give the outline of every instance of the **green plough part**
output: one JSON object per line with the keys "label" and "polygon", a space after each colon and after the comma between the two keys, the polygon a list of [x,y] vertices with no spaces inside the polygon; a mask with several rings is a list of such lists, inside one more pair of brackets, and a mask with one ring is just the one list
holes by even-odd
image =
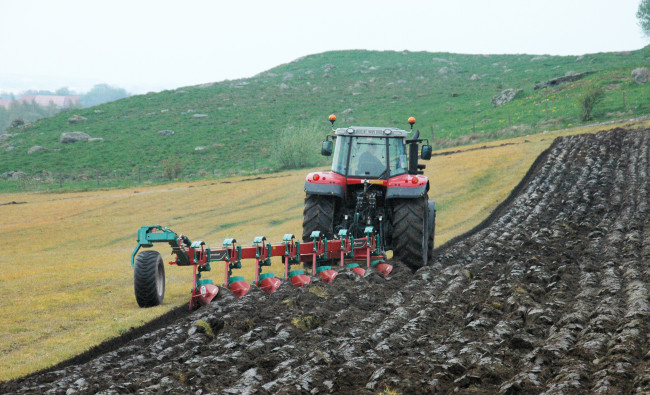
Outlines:
{"label": "green plough part", "polygon": [[172,252],[178,256],[180,265],[190,265],[190,260],[188,255],[180,249],[178,242],[179,237],[182,237],[185,244],[190,245],[191,243],[187,237],[178,235],[173,231],[165,227],[158,225],[153,225],[151,226],[142,226],[137,233],[137,240],[138,244],[134,250],[131,257],[131,265],[134,267],[135,256],[141,247],[152,247],[154,243],[163,242],[167,242],[172,248]]}

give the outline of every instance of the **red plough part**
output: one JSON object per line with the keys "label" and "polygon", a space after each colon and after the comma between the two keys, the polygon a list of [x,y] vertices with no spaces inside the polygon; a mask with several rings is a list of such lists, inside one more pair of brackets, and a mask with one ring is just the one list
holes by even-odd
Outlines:
{"label": "red plough part", "polygon": [[[392,266],[385,262],[386,255],[378,249],[379,236],[370,225],[365,230],[366,237],[354,239],[348,236],[347,230],[341,230],[336,240],[328,240],[322,237],[319,231],[312,232],[310,242],[298,242],[293,234],[285,234],[282,243],[267,243],[264,236],[256,237],[251,246],[240,246],[234,238],[225,239],[221,248],[206,248],[203,241],[191,242],[185,235],[178,235],[169,229],[157,226],[142,226],[138,232],[138,245],[132,255],[132,264],[140,247],[151,247],[154,242],[165,242],[169,243],[176,258],[170,264],[181,266],[193,266],[194,272],[190,303],[190,308],[210,303],[218,294],[219,288],[209,279],[202,279],[202,273],[211,270],[211,263],[224,262],[224,279],[223,286],[228,289],[237,297],[242,297],[250,291],[251,285],[243,276],[233,275],[234,271],[242,268],[242,261],[255,260],[255,276],[252,284],[268,294],[275,292],[284,280],[297,287],[302,287],[311,283],[313,278],[300,269],[292,270],[291,265],[311,263],[311,274],[318,277],[325,283],[331,283],[341,270],[350,270],[364,277],[369,268],[374,267],[386,277],[392,270]],[[263,268],[270,266],[272,257],[281,258],[284,265],[283,281],[272,273],[263,273]],[[338,260],[338,271],[330,266]]]}

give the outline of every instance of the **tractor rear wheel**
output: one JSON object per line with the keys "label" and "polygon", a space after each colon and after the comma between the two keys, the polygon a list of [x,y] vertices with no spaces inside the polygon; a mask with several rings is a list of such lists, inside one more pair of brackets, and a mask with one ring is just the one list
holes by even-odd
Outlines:
{"label": "tractor rear wheel", "polygon": [[311,233],[317,230],[321,232],[322,237],[332,240],[334,237],[334,232],[335,202],[334,198],[328,196],[308,194],[305,198],[303,217],[303,229],[302,238],[303,242],[311,241]]}
{"label": "tractor rear wheel", "polygon": [[431,232],[429,236],[428,245],[428,261],[432,261],[433,257],[434,246],[435,236],[435,210],[433,214],[434,216],[434,221],[433,226]]}
{"label": "tractor rear wheel", "polygon": [[429,252],[428,244],[431,236],[428,231],[428,217],[427,198],[425,194],[425,197],[416,199],[400,199],[395,201],[393,209],[393,214],[392,223],[393,229],[392,238],[393,252],[395,257],[414,271],[427,264],[427,260]]}
{"label": "tractor rear wheel", "polygon": [[151,250],[147,250],[139,253],[135,259],[134,278],[134,289],[137,302],[140,307],[151,307],[159,305],[163,302],[165,289],[165,276],[163,260],[159,252]]}

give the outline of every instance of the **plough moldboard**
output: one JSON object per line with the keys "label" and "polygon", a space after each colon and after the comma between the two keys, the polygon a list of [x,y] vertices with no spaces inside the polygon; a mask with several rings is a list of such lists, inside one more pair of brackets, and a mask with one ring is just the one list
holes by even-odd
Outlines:
{"label": "plough moldboard", "polygon": [[[253,285],[270,294],[277,290],[283,281],[288,282],[297,287],[301,287],[312,282],[311,277],[301,269],[292,270],[291,266],[311,263],[311,275],[320,277],[323,282],[330,283],[336,278],[339,270],[351,270],[363,276],[369,268],[374,267],[386,277],[392,270],[392,265],[385,262],[387,255],[378,247],[382,245],[378,232],[371,226],[365,228],[365,237],[354,239],[345,228],[338,232],[338,239],[328,240],[318,230],[311,233],[312,242],[298,242],[293,234],[285,234],[281,243],[268,243],[265,236],[256,237],[251,245],[241,245],[233,238],[226,238],[220,248],[207,247],[203,241],[192,241],[187,237],[159,225],[141,227],[137,234],[138,244],[132,254],[131,263],[134,268],[134,284],[137,302],[142,307],[148,307],[160,304],[164,296],[164,268],[159,253],[147,249],[136,256],[141,247],[152,247],[154,243],[169,243],[176,258],[168,264],[193,267],[193,282],[189,305],[190,309],[210,303],[219,292],[219,288],[212,280],[202,277],[202,273],[210,271],[217,262],[222,262],[224,266],[224,278],[223,287],[227,288],[237,297],[242,297],[249,292],[251,284],[245,281],[244,277],[236,274],[248,261],[255,264]],[[282,280],[270,272],[264,272],[264,268],[270,266],[272,257],[281,257],[284,267]]]}

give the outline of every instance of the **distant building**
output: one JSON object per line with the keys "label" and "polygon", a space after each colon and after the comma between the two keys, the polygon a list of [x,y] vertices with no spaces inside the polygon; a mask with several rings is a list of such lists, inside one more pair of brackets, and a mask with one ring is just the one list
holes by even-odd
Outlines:
{"label": "distant building", "polygon": [[[62,108],[70,106],[79,104],[80,96],[67,96],[45,95],[23,95],[17,99],[18,102],[23,103],[29,103],[34,102],[39,105],[44,106],[49,106],[52,104],[59,108]],[[12,101],[11,99],[0,99],[0,105],[8,109]]]}

